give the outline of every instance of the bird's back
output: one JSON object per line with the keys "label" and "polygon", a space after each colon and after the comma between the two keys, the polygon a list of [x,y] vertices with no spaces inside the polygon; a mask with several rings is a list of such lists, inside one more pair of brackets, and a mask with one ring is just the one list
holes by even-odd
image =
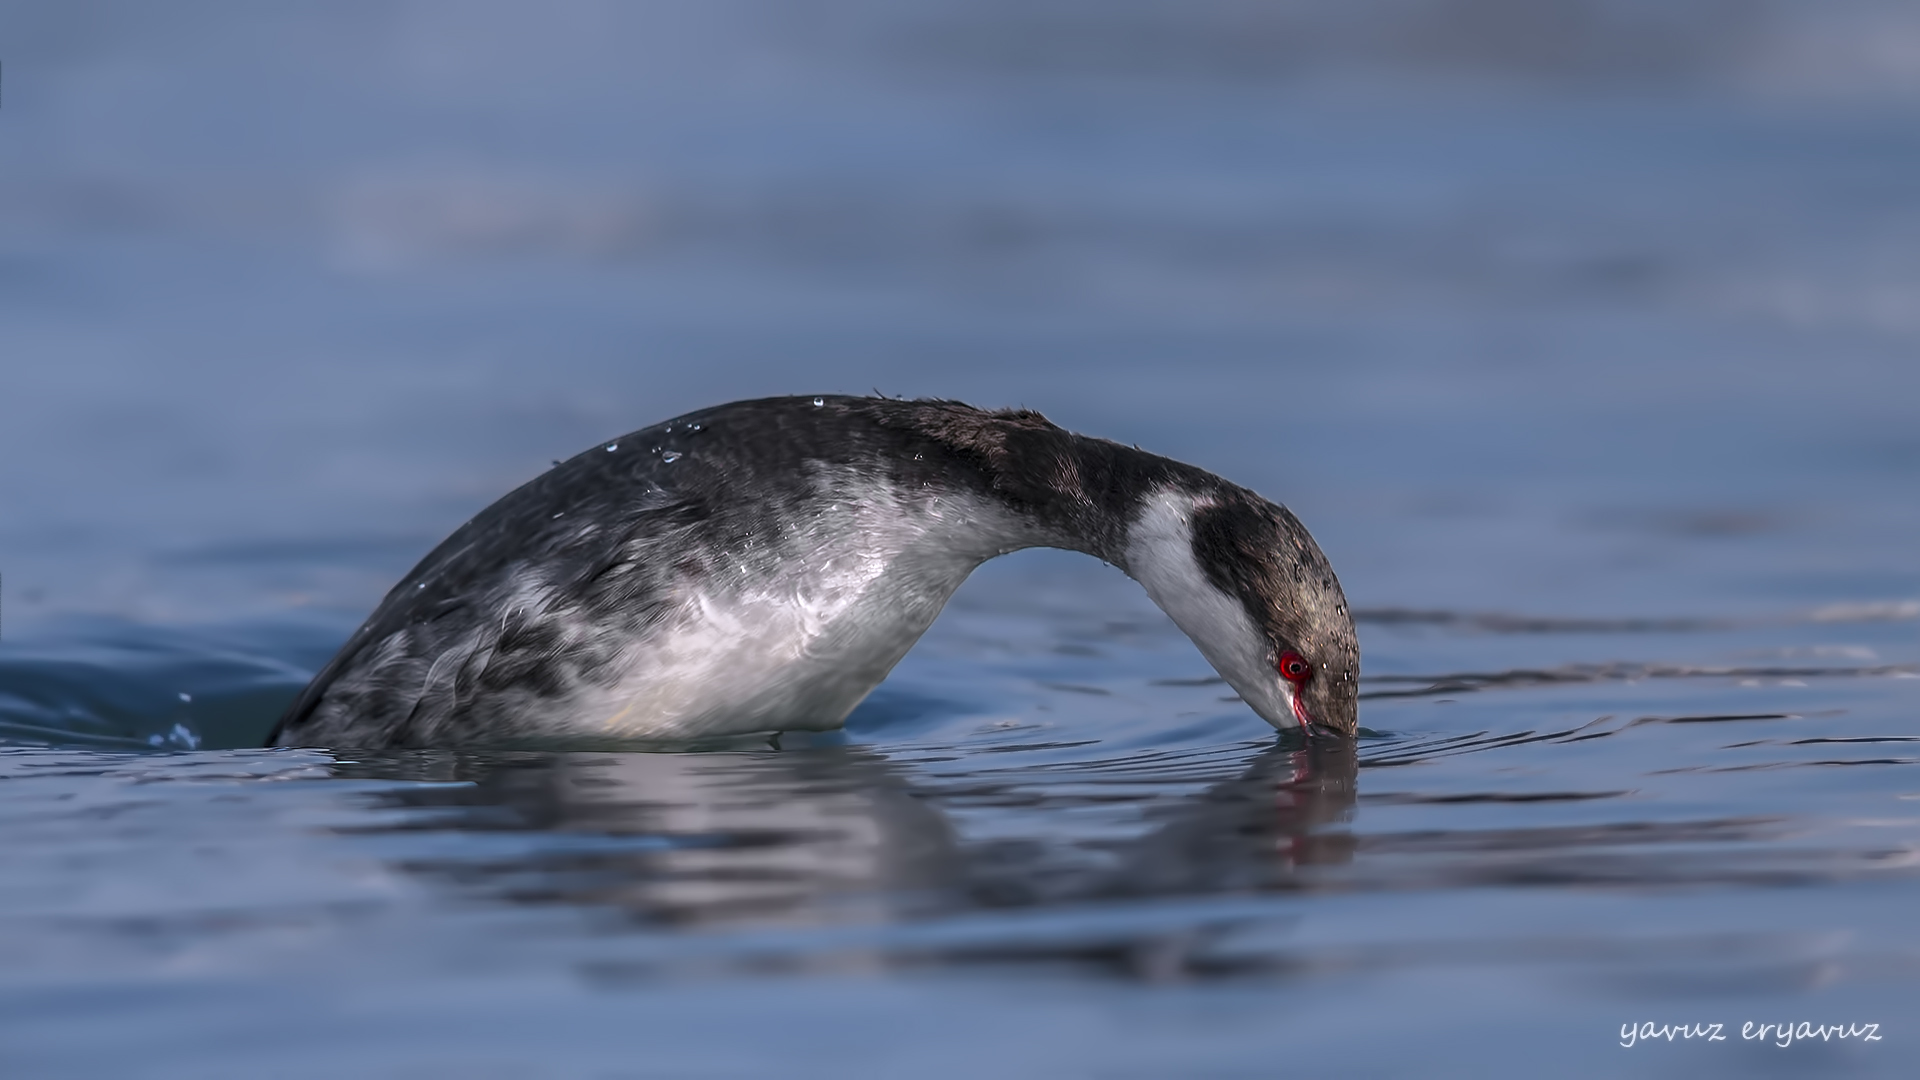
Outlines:
{"label": "bird's back", "polygon": [[834,397],[761,399],[716,407],[621,436],[575,456],[508,494],[460,527],[404,577],[288,710],[268,741],[274,744],[380,746],[485,741],[542,735],[554,715],[617,692],[633,680],[637,648],[682,624],[689,596],[730,597],[762,587],[807,592],[790,578],[824,559],[896,555],[930,525],[926,513],[980,517],[1001,505],[983,455],[965,442],[965,427],[997,416],[951,403]]}

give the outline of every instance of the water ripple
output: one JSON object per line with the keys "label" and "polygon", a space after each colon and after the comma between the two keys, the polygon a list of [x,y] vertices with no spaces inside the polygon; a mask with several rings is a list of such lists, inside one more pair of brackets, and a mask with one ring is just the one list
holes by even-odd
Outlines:
{"label": "water ripple", "polygon": [[1361,699],[1425,697],[1478,692],[1491,689],[1605,682],[1634,682],[1652,679],[1787,679],[1905,677],[1920,673],[1920,664],[1909,663],[1869,666],[1718,666],[1673,664],[1653,662],[1617,662],[1597,664],[1570,664],[1549,668],[1531,668],[1486,672],[1465,672],[1430,675],[1383,675],[1362,677],[1364,685],[1406,686],[1410,689],[1362,690]]}

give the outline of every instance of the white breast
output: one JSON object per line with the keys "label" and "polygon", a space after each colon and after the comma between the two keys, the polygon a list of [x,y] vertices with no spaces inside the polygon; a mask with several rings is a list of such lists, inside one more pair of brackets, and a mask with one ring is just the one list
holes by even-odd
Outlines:
{"label": "white breast", "polygon": [[897,490],[848,471],[818,475],[817,514],[777,540],[777,556],[734,574],[718,574],[687,584],[672,615],[629,650],[624,678],[611,690],[583,691],[571,712],[570,728],[580,736],[680,737],[778,730],[825,730],[837,727],[919,639],[964,579],[985,559],[1028,544],[1023,527],[1000,507],[964,497],[903,500]]}

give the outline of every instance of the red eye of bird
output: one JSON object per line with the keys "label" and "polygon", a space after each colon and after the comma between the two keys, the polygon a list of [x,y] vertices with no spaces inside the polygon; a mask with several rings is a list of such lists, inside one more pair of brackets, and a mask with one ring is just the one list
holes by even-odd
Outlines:
{"label": "red eye of bird", "polygon": [[1310,679],[1313,673],[1312,666],[1296,653],[1290,651],[1283,654],[1276,663],[1276,669],[1288,682],[1303,683]]}

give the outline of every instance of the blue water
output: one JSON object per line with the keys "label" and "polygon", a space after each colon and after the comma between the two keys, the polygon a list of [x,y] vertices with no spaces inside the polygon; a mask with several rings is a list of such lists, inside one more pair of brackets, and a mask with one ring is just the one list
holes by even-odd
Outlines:
{"label": "blue water", "polygon": [[[0,5],[0,1076],[214,1077],[1912,1075],[1920,985],[1920,63],[1920,27],[1907,5],[1408,0],[1373,5],[1186,2],[234,5]],[[1062,424],[1200,464],[1289,504],[1316,534],[1362,616],[1364,736],[1349,753],[1276,740],[1130,581],[1086,558],[1036,551],[989,563],[842,734],[663,753],[337,753],[254,749],[283,706],[400,574],[470,513],[584,445],[694,408],[746,396],[869,390],[1038,408]],[[1743,1038],[1741,1025],[1857,1024],[1850,1038]],[[1720,1040],[1622,1036],[1639,1024],[1722,1025]]]}

